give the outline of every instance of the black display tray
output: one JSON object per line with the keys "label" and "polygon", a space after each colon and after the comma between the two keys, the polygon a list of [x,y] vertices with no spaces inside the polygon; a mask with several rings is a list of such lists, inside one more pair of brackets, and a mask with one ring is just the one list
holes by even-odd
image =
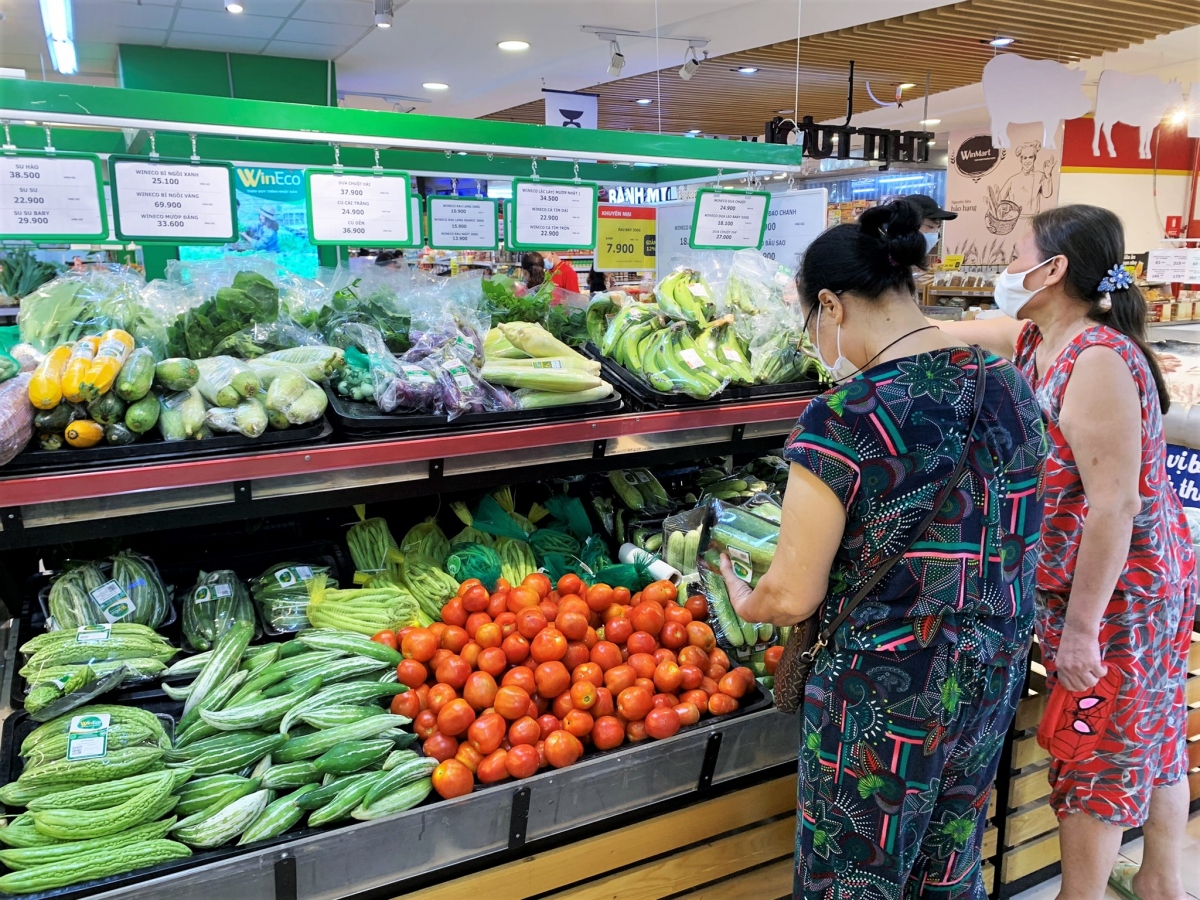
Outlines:
{"label": "black display tray", "polygon": [[608,380],[641,406],[648,409],[669,409],[699,407],[735,402],[785,398],[798,398],[820,395],[826,388],[819,381],[813,380],[775,384],[744,386],[728,386],[713,398],[697,399],[680,393],[666,393],[655,390],[626,368],[602,354],[598,347],[590,343],[578,349],[585,355],[601,363],[603,377]]}
{"label": "black display tray", "polygon": [[256,439],[237,434],[221,434],[202,440],[167,441],[151,440],[120,446],[100,445],[85,449],[67,448],[49,451],[37,447],[36,440],[3,467],[3,474],[33,470],[41,472],[68,469],[73,470],[106,467],[128,463],[137,464],[177,459],[239,453],[249,450],[271,449],[326,440],[332,433],[332,426],[323,418],[314,424],[282,430],[269,430]]}
{"label": "black display tray", "polygon": [[328,414],[337,424],[339,429],[353,435],[369,435],[422,433],[513,425],[523,425],[574,419],[620,412],[624,406],[621,394],[615,391],[610,397],[590,403],[531,410],[513,410],[479,413],[465,413],[449,423],[445,416],[406,412],[382,413],[374,403],[347,400],[325,385],[329,399]]}

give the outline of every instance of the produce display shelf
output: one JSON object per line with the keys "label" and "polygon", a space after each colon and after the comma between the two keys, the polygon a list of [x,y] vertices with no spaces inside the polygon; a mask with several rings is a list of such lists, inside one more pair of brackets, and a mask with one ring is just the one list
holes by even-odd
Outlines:
{"label": "produce display shelf", "polygon": [[104,520],[111,529],[121,517],[158,515],[183,510],[190,516],[204,507],[236,506],[248,516],[253,502],[294,504],[300,498],[327,506],[344,505],[347,493],[398,485],[436,487],[444,479],[566,464],[576,465],[649,453],[675,452],[702,455],[705,447],[737,445],[757,440],[781,443],[809,400],[795,398],[756,402],[727,403],[705,408],[616,414],[460,433],[390,437],[275,451],[152,463],[130,466],[0,478],[0,548],[33,545],[60,538],[53,529]]}

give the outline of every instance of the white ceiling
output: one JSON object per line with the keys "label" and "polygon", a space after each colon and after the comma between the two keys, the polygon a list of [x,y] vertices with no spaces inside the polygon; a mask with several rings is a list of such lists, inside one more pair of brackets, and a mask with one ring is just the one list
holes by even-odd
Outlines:
{"label": "white ceiling", "polygon": [[[654,34],[662,35],[708,38],[707,52],[717,55],[754,48],[795,37],[799,0],[519,0],[397,0],[394,28],[374,29],[372,0],[243,0],[245,14],[226,14],[221,0],[74,0],[75,33],[80,63],[79,82],[115,84],[117,43],[336,60],[339,89],[348,94],[347,105],[473,118],[539,98],[543,87],[578,91],[608,80],[609,44],[579,29],[586,24]],[[37,0],[0,0],[0,66],[25,69],[31,79],[66,80],[51,71]],[[946,4],[948,0],[803,0],[800,31],[812,35]],[[682,63],[685,43],[658,41],[632,37],[620,42],[626,62],[622,77]],[[495,45],[503,39],[524,39],[532,45],[525,53],[503,53]],[[451,89],[433,94],[421,86],[428,81],[446,82]],[[386,94],[385,100],[361,94]],[[393,103],[390,97],[414,99]]]}

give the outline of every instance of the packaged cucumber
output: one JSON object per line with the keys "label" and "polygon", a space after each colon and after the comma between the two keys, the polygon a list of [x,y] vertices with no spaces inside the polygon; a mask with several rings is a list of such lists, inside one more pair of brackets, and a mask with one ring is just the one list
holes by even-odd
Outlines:
{"label": "packaged cucumber", "polygon": [[183,631],[185,640],[192,649],[202,652],[211,649],[219,638],[237,622],[243,622],[256,627],[255,616],[246,587],[233,570],[220,570],[210,573],[200,572],[197,582],[183,599]]}
{"label": "packaged cucumber", "polygon": [[273,566],[251,582],[251,591],[266,633],[276,635],[297,632],[308,627],[309,585],[316,576],[328,576],[329,571],[327,567],[285,562]]}

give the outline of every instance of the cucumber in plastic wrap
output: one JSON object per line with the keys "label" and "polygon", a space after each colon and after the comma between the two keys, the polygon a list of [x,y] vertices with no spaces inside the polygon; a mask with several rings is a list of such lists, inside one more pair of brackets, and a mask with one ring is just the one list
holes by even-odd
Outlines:
{"label": "cucumber in plastic wrap", "polygon": [[256,628],[256,621],[249,595],[243,583],[232,570],[218,570],[210,573],[201,571],[195,584],[184,598],[182,605],[183,635],[191,649],[202,651],[210,650],[224,633],[236,623],[241,622]]}
{"label": "cucumber in plastic wrap", "polygon": [[254,600],[267,633],[272,634],[294,633],[308,627],[309,583],[317,576],[328,576],[329,568],[286,562],[274,565],[250,583]]}
{"label": "cucumber in plastic wrap", "polygon": [[49,613],[58,629],[76,629],[81,626],[103,624],[106,620],[97,601],[92,597],[92,591],[99,589],[106,582],[102,571],[94,563],[86,562],[71,566],[53,581],[50,588],[48,602]]}
{"label": "cucumber in plastic wrap", "polygon": [[154,628],[159,627],[170,615],[170,597],[153,562],[148,558],[129,551],[122,551],[112,558],[112,578],[124,589],[134,608],[133,613],[121,621],[128,621]]}

